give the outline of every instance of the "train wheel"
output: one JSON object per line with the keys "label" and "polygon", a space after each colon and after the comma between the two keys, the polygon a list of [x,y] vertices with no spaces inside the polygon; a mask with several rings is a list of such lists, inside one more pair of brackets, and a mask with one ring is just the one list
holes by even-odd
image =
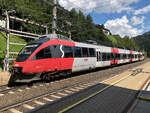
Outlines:
{"label": "train wheel", "polygon": [[51,79],[49,75],[48,74],[44,74],[42,77],[42,80],[45,82],[50,82]]}

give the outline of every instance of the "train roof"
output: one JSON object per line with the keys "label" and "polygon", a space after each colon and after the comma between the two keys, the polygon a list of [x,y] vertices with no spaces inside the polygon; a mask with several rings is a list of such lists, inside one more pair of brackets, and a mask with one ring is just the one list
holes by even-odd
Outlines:
{"label": "train roof", "polygon": [[[113,47],[108,46],[104,45],[100,45],[102,44],[98,45],[99,44],[95,43],[95,40],[94,43],[90,43],[86,42],[88,43],[84,42],[76,42],[72,40],[71,39],[59,34],[50,34],[46,35],[43,35],[43,36],[38,39],[40,40],[36,40],[31,43],[44,43],[50,40],[59,40],[68,41],[75,42],[77,46],[88,47],[100,49],[104,49],[105,47],[105,50],[111,48],[115,48]],[[125,53],[123,52],[130,53],[130,51],[133,51],[131,50],[119,48],[117,48],[119,51],[119,53]],[[134,51],[133,53],[137,54],[138,52],[139,51]],[[90,40],[90,42],[93,42],[93,41]]]}

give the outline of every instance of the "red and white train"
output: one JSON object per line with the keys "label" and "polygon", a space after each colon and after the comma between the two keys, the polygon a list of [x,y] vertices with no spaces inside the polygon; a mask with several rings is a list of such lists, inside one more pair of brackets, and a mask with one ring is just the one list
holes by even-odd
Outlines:
{"label": "red and white train", "polygon": [[41,79],[48,80],[53,76],[56,74],[63,75],[61,74],[66,74],[87,70],[108,66],[121,64],[135,61],[139,61],[144,59],[144,56],[142,52],[133,51],[124,49],[115,48],[98,45],[75,42],[71,40],[65,40],[60,38],[60,35],[48,35],[46,36],[41,38],[41,39],[33,41],[33,42],[28,44],[22,49],[18,55],[18,56],[14,62],[12,69],[12,74],[8,84],[10,84],[14,82],[28,82],[34,80]]}

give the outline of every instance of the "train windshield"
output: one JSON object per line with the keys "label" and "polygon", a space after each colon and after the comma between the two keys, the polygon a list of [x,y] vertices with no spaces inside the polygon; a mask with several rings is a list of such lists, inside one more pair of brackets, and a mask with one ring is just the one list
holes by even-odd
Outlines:
{"label": "train windshield", "polygon": [[36,49],[38,45],[36,44],[34,45],[28,45],[23,48],[20,52],[19,55],[24,54],[30,54]]}
{"label": "train windshield", "polygon": [[36,49],[39,45],[40,44],[31,44],[27,45],[20,51],[16,60],[18,62],[22,62],[26,60]]}

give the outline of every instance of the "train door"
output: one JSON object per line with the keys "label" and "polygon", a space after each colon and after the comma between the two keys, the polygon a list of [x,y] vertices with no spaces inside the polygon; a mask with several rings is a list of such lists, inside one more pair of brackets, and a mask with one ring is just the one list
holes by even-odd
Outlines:
{"label": "train door", "polygon": [[96,67],[102,67],[102,57],[101,53],[99,49],[97,49],[96,55],[97,53],[97,58]]}
{"label": "train door", "polygon": [[81,47],[82,53],[82,62],[83,64],[81,66],[83,70],[86,70],[90,68],[90,64],[92,64],[92,57],[90,60],[89,56],[90,57],[89,53],[89,49],[85,47]]}

